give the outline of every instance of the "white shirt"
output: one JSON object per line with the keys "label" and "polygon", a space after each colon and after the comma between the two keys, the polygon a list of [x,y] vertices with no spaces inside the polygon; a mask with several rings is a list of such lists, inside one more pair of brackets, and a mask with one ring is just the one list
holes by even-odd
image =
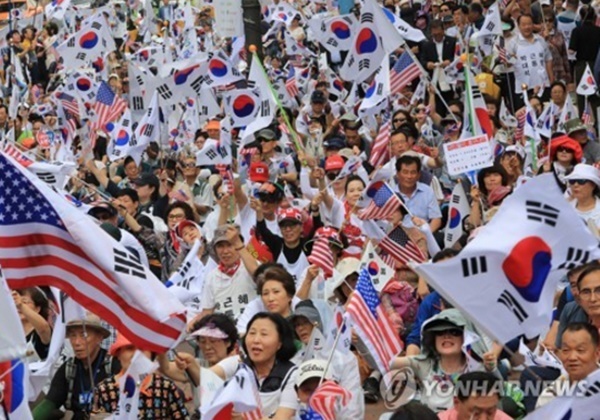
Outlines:
{"label": "white shirt", "polygon": [[535,33],[531,42],[526,40],[520,33],[512,39],[507,47],[507,52],[514,66],[515,74],[515,89],[516,93],[522,93],[522,84],[526,84],[530,90],[537,86],[544,88],[549,86],[549,77],[546,70],[546,62],[551,61],[552,57],[550,50],[545,40]]}
{"label": "white shirt", "polygon": [[217,313],[224,313],[236,319],[242,314],[250,301],[256,297],[256,286],[252,278],[243,263],[239,263],[241,264],[232,277],[230,277],[223,273],[217,268],[211,271],[206,277],[202,293],[201,309],[213,309]]}
{"label": "white shirt", "polygon": [[[294,386],[296,382],[297,373],[297,369],[293,368],[284,381],[284,388],[275,392],[267,393],[259,392],[264,416],[269,417],[276,412],[278,408],[288,408],[294,410],[298,409],[297,395]],[[239,356],[232,356],[221,361],[216,365],[223,369],[226,381],[230,380],[235,374],[241,362]],[[259,378],[259,385],[265,380]]]}

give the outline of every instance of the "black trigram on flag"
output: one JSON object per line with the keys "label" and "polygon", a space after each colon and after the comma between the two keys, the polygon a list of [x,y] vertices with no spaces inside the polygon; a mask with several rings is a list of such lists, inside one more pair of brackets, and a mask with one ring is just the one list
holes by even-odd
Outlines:
{"label": "black trigram on flag", "polygon": [[122,122],[121,126],[124,127],[128,127],[130,123],[130,120],[128,119],[123,119]]}
{"label": "black trigram on flag", "polygon": [[98,22],[93,22],[91,26],[93,29],[98,30],[102,29],[102,24]]}
{"label": "black trigram on flag", "polygon": [[56,178],[52,173],[44,172],[38,172],[37,175],[39,179],[49,184],[53,184],[56,183]]}
{"label": "black trigram on flag", "polygon": [[200,116],[201,115],[207,116],[208,114],[208,107],[206,106],[201,106],[199,112]]}
{"label": "black trigram on flag", "polygon": [[335,39],[331,38],[327,41],[327,44],[333,46],[333,47],[337,47],[338,46],[338,42]]}
{"label": "black trigram on flag", "polygon": [[378,84],[377,92],[378,93],[376,94],[381,96],[383,92],[383,84]]}
{"label": "black trigram on flag", "polygon": [[80,60],[81,61],[85,61],[86,57],[86,53],[81,52],[76,55],[76,59]]}
{"label": "black trigram on flag", "polygon": [[261,117],[269,116],[270,114],[270,104],[268,100],[263,100],[261,106]]}
{"label": "black trigram on flag", "polygon": [[599,393],[600,393],[600,381],[596,381],[589,386],[587,388],[584,395],[586,397],[591,397]]}
{"label": "black trigram on flag", "polygon": [[361,16],[361,23],[372,22],[374,21],[374,17],[372,13],[363,13]]}
{"label": "black trigram on flag", "polygon": [[228,156],[227,147],[217,146],[217,150],[220,155],[222,158],[226,158]]}
{"label": "black trigram on flag", "polygon": [[114,248],[115,262],[115,272],[118,272],[130,275],[132,275],[146,280],[146,276],[144,268],[140,261],[136,256],[131,253],[125,252]]}
{"label": "black trigram on flag", "polygon": [[135,77],[138,84],[140,85],[144,85],[144,80],[142,76],[140,75],[138,75]]}
{"label": "black trigram on flag", "polygon": [[487,264],[487,260],[485,256],[475,257],[465,258],[461,260],[462,269],[464,277],[468,277],[472,275],[487,273],[488,269]]}
{"label": "black trigram on flag", "polygon": [[158,87],[157,90],[159,94],[164,99],[169,99],[173,97],[173,94],[169,87],[166,85],[162,85]]}
{"label": "black trigram on flag", "polygon": [[105,39],[103,37],[102,40],[102,44],[105,49],[107,47],[107,43]]}
{"label": "black trigram on flag", "polygon": [[527,313],[522,306],[514,297],[511,293],[505,290],[496,301],[504,305],[516,316],[520,323],[523,323],[528,317]]}
{"label": "black trigram on flag", "polygon": [[151,107],[149,107],[146,114],[148,116],[146,117],[150,117],[152,116],[153,108]]}
{"label": "black trigram on flag", "polygon": [[191,83],[191,86],[194,91],[199,95],[201,90],[203,79],[203,78],[204,77],[200,76]]}
{"label": "black trigram on flag", "polygon": [[572,247],[568,247],[567,256],[565,262],[564,262],[558,266],[558,269],[565,269],[570,270],[574,268],[585,264],[589,261],[590,255],[589,251],[585,251],[581,249],[577,249]]}
{"label": "black trigram on flag", "polygon": [[366,68],[370,68],[370,59],[364,58],[366,59],[361,59],[358,66],[360,71]]}
{"label": "black trigram on flag", "polygon": [[212,85],[214,82],[214,81],[210,76],[206,75],[200,78],[201,82],[202,83],[206,84],[208,86]]}
{"label": "black trigram on flag", "polygon": [[190,285],[195,276],[192,275],[188,276],[189,273],[188,273],[192,265],[190,261],[189,261],[182,265],[182,266],[179,271],[179,275],[181,276],[182,280],[179,286],[189,290]]}
{"label": "black trigram on flag", "polygon": [[139,111],[144,109],[144,107],[143,98],[140,96],[135,96],[133,97],[132,98],[132,107],[134,111]]}
{"label": "black trigram on flag", "polygon": [[68,41],[67,46],[70,47],[75,47],[76,42],[75,37],[73,37]]}
{"label": "black trigram on flag", "polygon": [[451,199],[452,203],[457,204],[461,203],[460,202],[460,196],[458,195],[453,195]]}
{"label": "black trigram on flag", "polygon": [[355,60],[354,56],[351,55],[347,58],[348,62],[347,67],[350,68],[352,68],[353,64],[354,64]]}
{"label": "black trigram on flag", "polygon": [[527,219],[535,221],[544,223],[555,228],[560,211],[554,207],[534,201],[527,200],[526,205]]}
{"label": "black trigram on flag", "polygon": [[142,135],[147,137],[151,137],[154,129],[154,125],[153,124],[149,124],[147,125],[146,125],[142,134]]}
{"label": "black trigram on flag", "polygon": [[210,160],[214,160],[217,156],[217,152],[214,150],[213,149],[209,149],[206,153],[206,155]]}

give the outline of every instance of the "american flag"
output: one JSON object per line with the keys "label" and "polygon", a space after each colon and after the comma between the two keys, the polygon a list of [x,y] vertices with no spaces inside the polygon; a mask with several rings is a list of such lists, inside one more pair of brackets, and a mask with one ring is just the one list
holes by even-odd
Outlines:
{"label": "american flag", "polygon": [[74,97],[66,93],[62,92],[57,92],[56,97],[63,107],[66,110],[74,116],[79,119],[80,117],[80,113],[79,104],[78,100]]}
{"label": "american flag", "polygon": [[397,332],[387,315],[383,307],[366,268],[361,270],[355,290],[350,299],[347,312],[353,321],[353,326],[359,337],[363,340],[381,373],[386,377],[385,374],[391,370],[389,368],[391,360],[399,354],[402,350],[401,342]]}
{"label": "american flag", "polygon": [[367,196],[371,196],[372,200],[366,208],[358,215],[361,220],[369,220],[373,219],[380,220],[385,219],[395,212],[402,204],[402,202],[390,187],[385,182],[379,181],[370,186],[367,190]]}
{"label": "american flag", "polygon": [[288,74],[285,85],[287,91],[291,97],[295,97],[299,95],[300,93],[298,87],[296,78],[296,74],[294,66],[290,66]]}
{"label": "american flag", "polygon": [[393,257],[399,262],[403,264],[407,264],[410,261],[421,263],[426,261],[426,258],[416,244],[412,242],[401,226],[397,226],[384,238],[379,242],[379,247]]}
{"label": "american flag", "polygon": [[[84,307],[99,315],[124,334],[138,348],[155,352],[164,352],[174,345],[185,328],[184,307],[169,295],[160,295],[166,289],[139,260],[118,243],[106,235],[90,220],[85,218],[59,195],[5,154],[0,153],[0,263],[10,287],[19,288],[42,286],[54,286],[65,292]],[[160,302],[153,301],[149,296],[155,293]],[[143,282],[143,290],[137,290]]]}
{"label": "american flag", "polygon": [[11,143],[7,143],[4,150],[5,153],[10,156],[14,159],[20,164],[25,167],[28,167],[35,162],[31,159],[15,146]]}
{"label": "american flag", "polygon": [[405,51],[398,59],[394,65],[390,73],[390,82],[391,94],[399,93],[402,89],[416,78],[420,76],[421,72],[420,68],[409,53]]}
{"label": "american flag", "polygon": [[384,122],[380,129],[378,134],[374,141],[369,160],[369,163],[375,168],[377,168],[389,161],[389,152],[388,145],[391,127],[391,118],[388,118],[388,120]]}
{"label": "american flag", "polygon": [[338,239],[338,233],[334,228],[328,227],[321,227],[315,234],[313,247],[311,253],[308,257],[309,262],[318,266],[324,271],[326,277],[331,277],[333,274],[333,269],[334,265],[332,252],[329,246],[329,239]]}
{"label": "american flag", "polygon": [[339,402],[341,406],[346,406],[352,397],[352,393],[345,389],[335,382],[329,380],[323,382],[314,392],[311,396],[309,402],[309,406],[325,420],[336,420],[336,404]]}
{"label": "american flag", "polygon": [[524,135],[527,113],[525,108],[521,108],[516,112],[517,122],[517,126],[515,131],[514,138],[515,143],[517,143],[522,142]]}
{"label": "american flag", "polygon": [[586,100],[585,106],[582,115],[582,123],[588,127],[592,127],[594,123],[594,120],[591,106],[589,100]]}
{"label": "american flag", "polygon": [[106,82],[102,81],[96,95],[96,101],[93,108],[97,118],[92,126],[93,131],[99,129],[105,126],[109,122],[117,120],[127,107],[127,102],[123,99],[117,96]]}

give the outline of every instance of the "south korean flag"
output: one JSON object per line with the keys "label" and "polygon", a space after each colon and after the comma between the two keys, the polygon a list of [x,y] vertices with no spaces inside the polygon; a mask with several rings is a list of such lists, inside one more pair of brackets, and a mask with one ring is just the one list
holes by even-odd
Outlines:
{"label": "south korean flag", "polygon": [[196,240],[187,255],[185,259],[179,268],[169,279],[165,284],[168,289],[172,293],[184,304],[188,303],[195,298],[202,292],[204,274],[204,266],[198,257],[198,253],[201,246],[200,240]]}

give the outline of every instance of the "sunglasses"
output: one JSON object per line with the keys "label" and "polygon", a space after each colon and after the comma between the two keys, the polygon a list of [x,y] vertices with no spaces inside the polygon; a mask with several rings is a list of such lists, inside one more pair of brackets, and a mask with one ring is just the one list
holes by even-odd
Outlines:
{"label": "sunglasses", "polygon": [[185,168],[194,168],[197,166],[193,163],[186,163],[188,164],[183,164],[182,167]]}
{"label": "sunglasses", "polygon": [[340,173],[341,172],[327,172],[326,176],[327,176],[328,179],[332,181],[336,179]]}
{"label": "sunglasses", "polygon": [[426,112],[426,108],[416,108],[416,113]]}
{"label": "sunglasses", "polygon": [[558,149],[557,147],[557,152],[574,153],[573,150],[565,147],[559,147]]}
{"label": "sunglasses", "polygon": [[393,119],[393,123],[405,123],[407,120],[404,118],[396,118],[398,119]]}
{"label": "sunglasses", "polygon": [[436,331],[435,334],[436,336],[440,336],[449,335],[453,337],[459,337],[463,336],[463,331],[460,329],[458,329],[454,328],[456,329],[451,329],[439,331]]}
{"label": "sunglasses", "polygon": [[568,181],[570,185],[576,185],[574,184],[580,185],[584,185],[588,182],[590,182],[589,180],[581,179],[573,179]]}

